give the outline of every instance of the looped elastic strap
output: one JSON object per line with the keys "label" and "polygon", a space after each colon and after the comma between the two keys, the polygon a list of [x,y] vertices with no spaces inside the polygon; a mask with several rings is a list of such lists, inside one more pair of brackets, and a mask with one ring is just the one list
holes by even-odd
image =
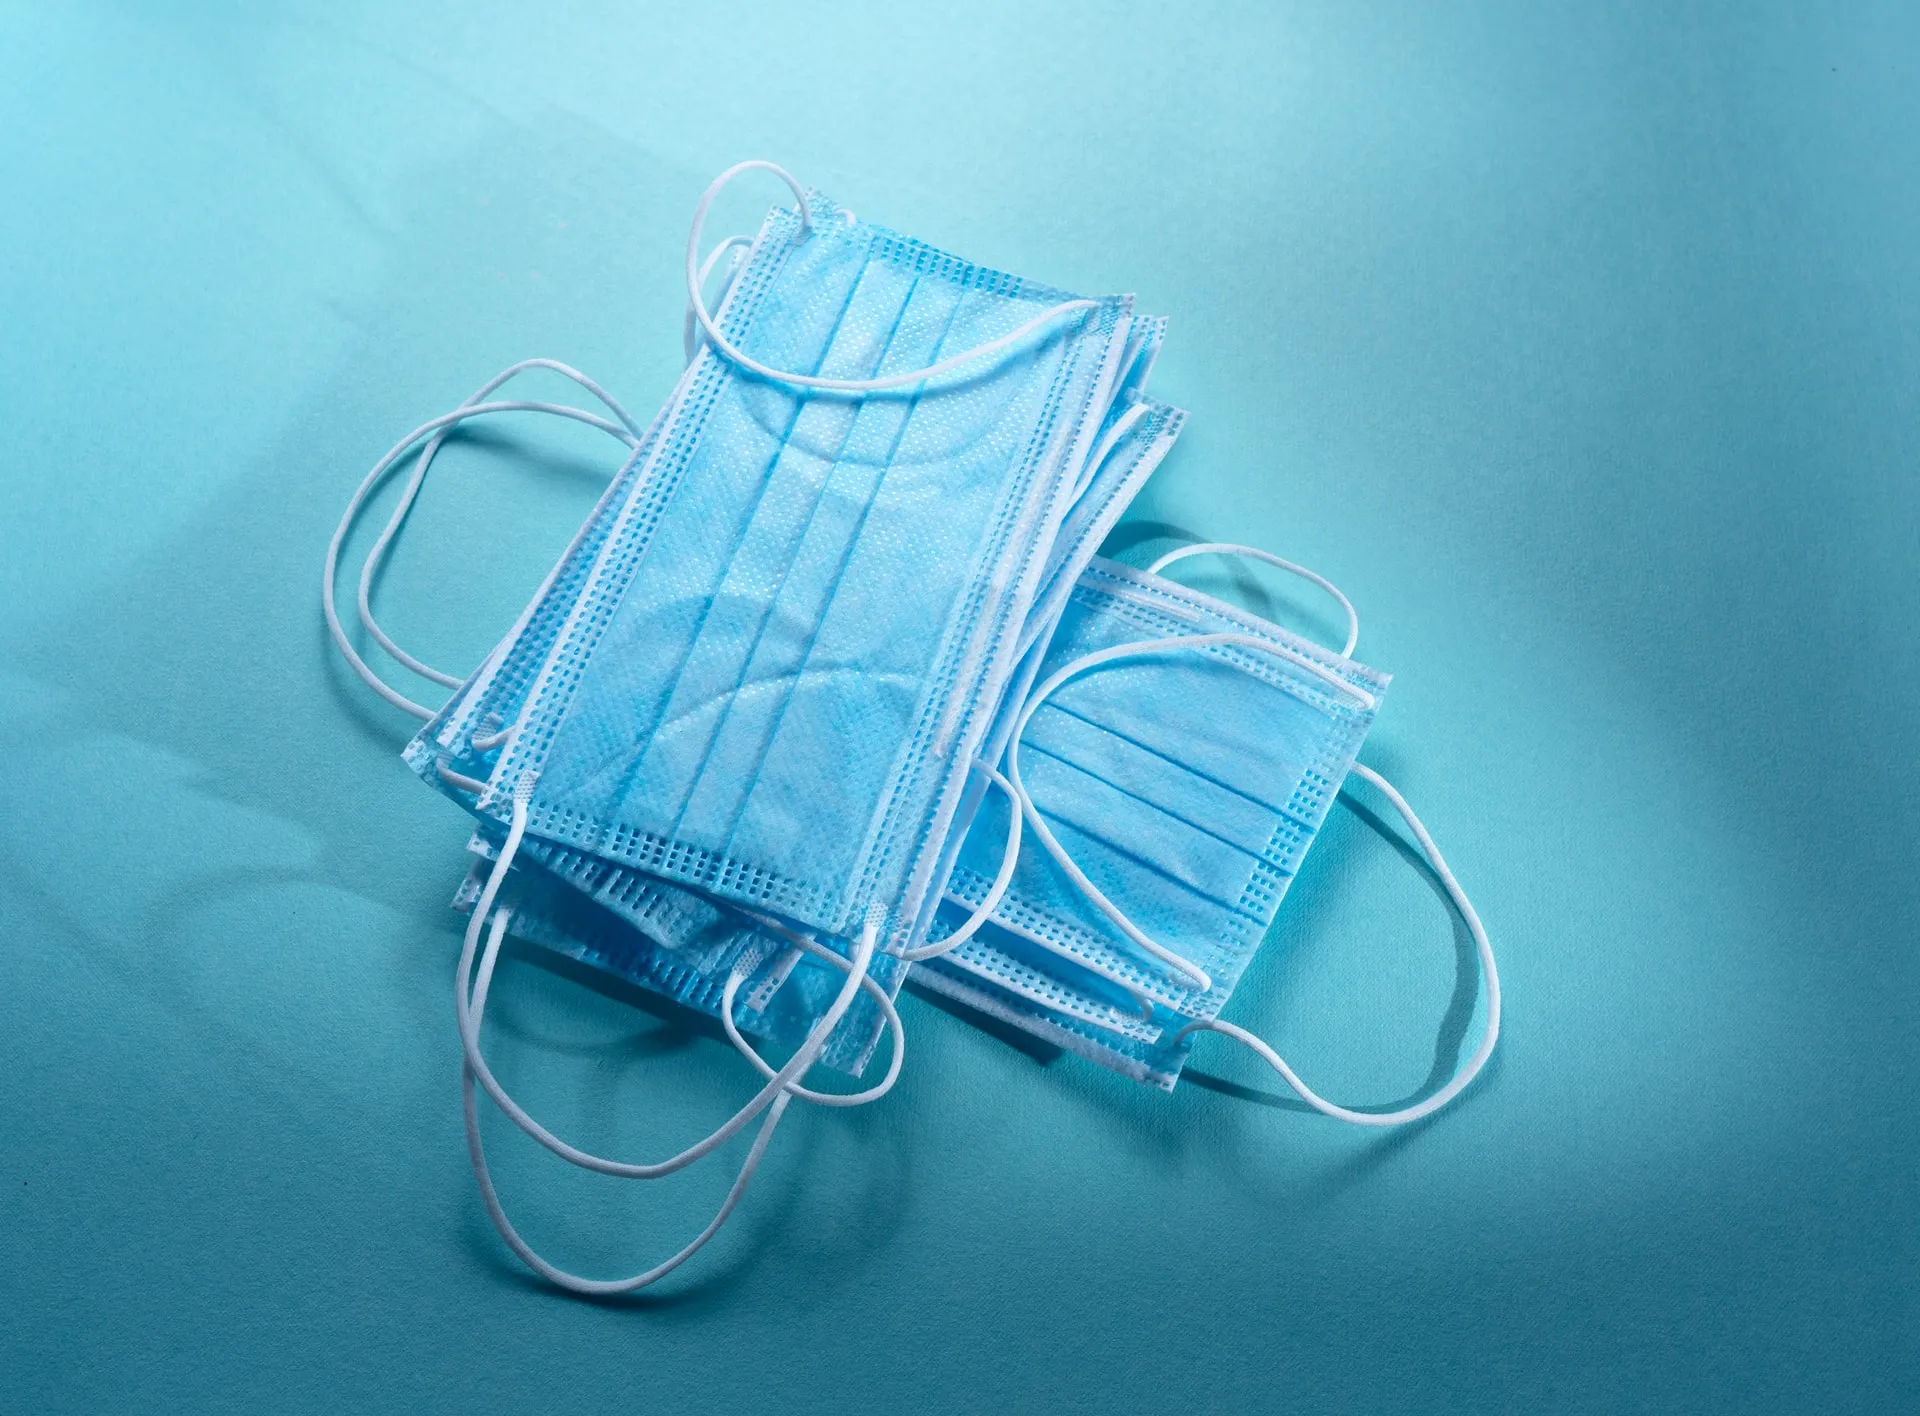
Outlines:
{"label": "looped elastic strap", "polygon": [[[578,1293],[606,1297],[643,1288],[666,1276],[698,1252],[725,1224],[744,1193],[791,1099],[784,1093],[771,1103],[735,1178],[719,1208],[700,1233],[668,1259],[640,1273],[619,1279],[599,1280],[582,1277],[555,1266],[531,1247],[511,1224],[492,1181],[480,1131],[474,1070],[462,1063],[462,1109],[469,1158],[484,1205],[497,1232],[520,1259],[549,1282]],[[477,1029],[482,1019],[500,941],[505,932],[511,913],[503,908],[495,913],[486,954],[471,1000],[472,1018]]]}
{"label": "looped elastic strap", "polygon": [[[349,642],[334,603],[339,554],[368,497],[413,444],[427,438],[408,483],[383,532],[368,555],[360,576],[358,601],[361,620],[378,643],[408,669],[433,682],[453,688],[463,681],[425,664],[399,648],[374,620],[370,603],[371,581],[413,506],[429,469],[450,430],[470,418],[510,412],[535,412],[570,419],[604,431],[632,449],[640,446],[641,430],[613,397],[587,376],[556,360],[530,359],[514,364],[487,382],[458,409],[426,422],[408,434],[374,465],[353,494],[329,542],[323,568],[322,610],[333,644],[358,677],[391,705],[423,721],[431,721],[436,711],[405,696],[379,677]],[[535,368],[547,369],[567,377],[594,395],[616,416],[614,422],[579,408],[542,401],[487,401],[487,396],[516,375]]]}
{"label": "looped elastic strap", "polygon": [[910,963],[935,958],[955,950],[968,941],[990,920],[998,927],[1111,982],[1131,995],[1143,1021],[1152,1019],[1153,1001],[1133,983],[1010,919],[994,919],[995,912],[1007,892],[1018,863],[1023,837],[1021,795],[1007,777],[994,769],[978,763],[990,781],[1007,796],[1010,807],[1008,833],[1000,866],[986,894],[977,904],[949,890],[942,893],[944,900],[971,910],[969,916],[949,934],[936,941],[899,953],[901,958]]}
{"label": "looped elastic strap", "polygon": [[[1011,806],[1008,834],[1000,867],[985,897],[962,924],[937,942],[898,952],[898,957],[908,964],[939,956],[965,943],[987,922],[1009,888],[1018,860],[1022,837],[1021,817],[1011,784],[1000,772],[977,761],[975,765],[1007,796]],[[904,1029],[892,999],[870,976],[860,982],[880,1008],[893,1037],[889,1069],[880,1083],[856,1093],[821,1092],[788,1082],[787,1093],[816,1104],[845,1107],[874,1101],[891,1089],[899,1074],[905,1051]],[[741,1034],[734,1019],[735,998],[747,975],[736,969],[730,973],[723,992],[721,1019],[730,1039],[745,1058],[771,1082],[777,1073]],[[743,910],[751,919],[790,942],[790,954],[805,953],[845,972],[851,967],[846,959],[771,917]],[[868,929],[877,928],[877,916],[869,919]]]}
{"label": "looped elastic strap", "polygon": [[[629,1291],[653,1282],[689,1257],[714,1234],[732,1211],[790,1099],[789,1088],[812,1065],[866,979],[877,938],[877,922],[870,918],[860,935],[842,987],[797,1051],[744,1106],[706,1137],[664,1161],[649,1164],[612,1161],[581,1150],[558,1138],[523,1110],[494,1077],[481,1050],[479,1033],[485,998],[508,919],[506,910],[493,914],[498,891],[525,835],[535,777],[528,773],[515,786],[509,832],[483,888],[466,930],[456,977],[456,1015],[463,1047],[463,1093],[470,1157],[490,1217],[508,1246],[543,1277],[579,1293],[602,1294]],[[724,1144],[764,1111],[767,1115],[725,1203],[705,1231],[673,1258],[642,1274],[619,1280],[589,1280],[560,1270],[536,1254],[509,1224],[492,1185],[479,1137],[474,1087],[476,1082],[514,1124],[552,1152],[580,1167],[621,1178],[656,1179],[684,1168]],[[494,918],[476,984],[474,973],[480,935],[490,915]]]}
{"label": "looped elastic strap", "polygon": [[[735,235],[726,238],[709,253],[700,266],[697,279],[702,291],[713,269],[728,252],[752,245],[752,237]],[[691,299],[689,300],[683,322],[683,348],[687,363],[691,364],[705,340],[704,332],[699,326]],[[726,293],[731,287],[733,274],[737,272],[737,266],[723,287],[720,303],[724,304]]]}
{"label": "looped elastic strap", "polygon": [[646,1163],[615,1162],[577,1149],[554,1135],[523,1110],[495,1079],[484,1058],[468,1000],[478,935],[525,833],[533,777],[529,773],[514,791],[511,826],[470,920],[458,972],[457,1013],[466,1058],[481,1086],[517,1126],[557,1155],[587,1169],[623,1178],[649,1179],[676,1172],[725,1143],[771,1103],[787,1084],[802,1075],[813,1063],[852,1002],[866,975],[878,933],[871,920],[861,932],[847,977],[829,1008],[809,1031],[806,1041],[755,1096],[707,1137],[662,1162]]}
{"label": "looped elastic strap", "polygon": [[[821,1092],[790,1081],[786,1085],[787,1095],[824,1106],[849,1107],[870,1103],[885,1095],[895,1084],[903,1066],[905,1047],[904,1029],[894,1002],[871,975],[862,978],[859,986],[873,998],[893,1036],[888,1069],[879,1084],[854,1093]],[[739,1052],[770,1082],[779,1074],[742,1035],[734,1018],[738,990],[752,971],[737,966],[730,972],[723,993],[720,1016],[727,1035]],[[810,955],[845,973],[853,968],[851,961],[775,920],[755,912],[743,911],[763,926],[783,936],[792,944],[781,964],[788,967],[798,954]]]}
{"label": "looped elastic strap", "polygon": [[1377,788],[1400,814],[1473,937],[1487,988],[1486,1020],[1481,1042],[1469,1060],[1442,1089],[1415,1105],[1385,1113],[1361,1112],[1330,1103],[1311,1090],[1263,1039],[1234,1024],[1217,1019],[1196,1021],[1183,1028],[1175,1041],[1201,1030],[1217,1032],[1241,1042],[1272,1067],[1307,1104],[1325,1115],[1357,1125],[1381,1127],[1405,1124],[1431,1114],[1453,1099],[1476,1078],[1496,1046],[1501,1018],[1500,984],[1492,948],[1480,919],[1424,825],[1398,791],[1376,772],[1356,762],[1351,771]]}
{"label": "looped elastic strap", "polygon": [[1346,617],[1349,632],[1340,653],[1341,658],[1351,658],[1359,639],[1359,619],[1353,604],[1333,583],[1310,569],[1259,548],[1237,543],[1210,542],[1188,545],[1169,552],[1156,559],[1146,567],[1147,574],[1159,574],[1166,567],[1178,561],[1203,554],[1215,554],[1249,558],[1268,564],[1304,579],[1323,589],[1339,603]]}
{"label": "looped elastic strap", "polygon": [[814,231],[811,204],[797,180],[783,168],[766,160],[748,160],[732,166],[713,180],[697,204],[688,236],[685,273],[690,308],[693,316],[717,352],[733,364],[769,380],[811,390],[844,393],[865,393],[904,387],[918,383],[1014,347],[1031,334],[1063,316],[1099,308],[1096,301],[1086,299],[1064,300],[1006,334],[921,369],[868,379],[836,379],[776,369],[753,359],[724,337],[704,299],[700,243],[709,209],[722,190],[739,176],[757,170],[770,172],[787,185],[798,204],[801,225],[794,242],[806,240]]}
{"label": "looped elastic strap", "polygon": [[[990,919],[1009,887],[1018,861],[1022,838],[1022,818],[1015,789],[1006,777],[994,768],[976,763],[985,773],[989,781],[1006,796],[1010,805],[1008,834],[1000,866],[987,893],[965,921],[946,936],[935,942],[902,951],[899,957],[910,963],[937,957],[963,945]],[[963,899],[956,903],[967,904]]]}

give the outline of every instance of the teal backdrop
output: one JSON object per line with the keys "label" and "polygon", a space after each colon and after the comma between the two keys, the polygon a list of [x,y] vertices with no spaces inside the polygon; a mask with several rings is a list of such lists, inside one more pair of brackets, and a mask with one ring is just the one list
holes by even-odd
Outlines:
{"label": "teal backdrop", "polygon": [[[1912,1411],[1920,1381],[1920,1121],[1916,1121],[1920,679],[1920,10],[1861,3],[972,5],[0,4],[0,1327],[0,1407],[8,1411],[1281,1412]],[[1110,546],[1136,562],[1186,536],[1252,541],[1328,574],[1362,611],[1362,656],[1397,675],[1367,757],[1407,790],[1480,907],[1500,953],[1508,1020],[1496,1062],[1458,1105],[1409,1132],[1365,1133],[1304,1113],[1252,1059],[1213,1039],[1170,1097],[908,997],[908,1067],[894,1095],[850,1114],[796,1107],[735,1222],[696,1263],[641,1300],[589,1305],[532,1282],[488,1229],[462,1151],[450,989],[464,818],[400,767],[408,725],[343,672],[324,642],[316,595],[322,546],[353,484],[394,438],[522,355],[568,359],[649,413],[678,371],[685,222],[706,180],[743,156],[772,157],[868,217],[985,262],[1083,291],[1130,290],[1173,322],[1155,391],[1192,411],[1189,430]],[[1231,1008],[1335,1099],[1380,1105],[1430,1092],[1471,1040],[1484,998],[1450,917],[1362,801],[1332,820]],[[394,634],[434,663],[465,670],[506,626],[615,465],[611,442],[510,421],[460,443],[427,493],[379,596]],[[617,1154],[659,1155],[705,1132],[753,1083],[711,1028],[516,955],[489,1019],[502,1072],[557,1129]],[[509,1202],[554,1256],[605,1274],[651,1262],[692,1234],[724,1189],[722,1166],[643,1186],[573,1172],[489,1121]],[[1212,582],[1312,631],[1331,617],[1264,573]],[[730,193],[711,230],[742,230],[776,191]]]}

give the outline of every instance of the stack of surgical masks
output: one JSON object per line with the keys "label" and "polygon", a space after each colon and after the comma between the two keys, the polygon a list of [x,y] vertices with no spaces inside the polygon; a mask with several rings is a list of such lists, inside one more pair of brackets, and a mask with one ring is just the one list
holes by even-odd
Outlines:
{"label": "stack of surgical masks", "polygon": [[[324,608],[337,645],[376,692],[427,722],[405,751],[411,768],[471,814],[474,864],[454,903],[471,914],[455,983],[469,1147],[488,1214],[514,1252],[551,1281],[590,1294],[641,1288],[682,1263],[726,1221],[791,1101],[854,1106],[886,1094],[906,1058],[898,994],[906,977],[1138,1079],[1171,1089],[1200,1030],[1248,1044],[1320,1111],[1365,1124],[1396,1124],[1441,1106],[1477,1073],[1498,1035],[1499,989],[1484,931],[1423,828],[1392,787],[1355,761],[1388,682],[1356,660],[1353,608],[1321,577],[1260,550],[1218,543],[1187,547],[1140,571],[1095,551],[1178,436],[1185,417],[1145,389],[1166,322],[1135,313],[1130,297],[1081,298],[982,268],[859,219],[765,162],[724,172],[698,204],[687,249],[687,368],[653,422],[642,427],[590,378],[547,360],[516,365],[401,442],[363,481],[328,549]],[[1449,1086],[1401,1112],[1353,1112],[1319,1099],[1263,1041],[1219,1016],[1348,774],[1366,778],[1400,811],[1478,942],[1488,990],[1485,1040]],[[695,1147],[655,1163],[614,1162],[571,1146],[524,1112],[488,1069],[480,1036],[500,944],[509,933],[585,961],[717,1018],[763,1085]],[[598,426],[632,451],[514,626],[468,678],[441,673],[401,650],[373,619],[368,589],[445,436],[468,418],[540,411]],[[679,1253],[628,1279],[585,1280],[545,1262],[509,1223],[487,1171],[476,1114],[480,1091],[555,1154],[608,1175],[646,1180],[678,1171],[754,1127],[746,1158],[719,1214]],[[1159,573],[1194,554],[1250,555],[1320,584],[1348,613],[1348,642],[1336,653]],[[403,667],[454,690],[435,711],[380,680],[346,636],[334,606],[339,551],[368,496],[417,448],[412,475],[360,576],[359,609],[369,635]],[[754,168],[785,180],[795,202],[701,256],[704,217],[721,187]],[[506,380],[537,366],[576,380],[604,410],[496,397]],[[885,1075],[853,1092],[806,1086],[816,1063],[864,1081],[884,1049]]]}

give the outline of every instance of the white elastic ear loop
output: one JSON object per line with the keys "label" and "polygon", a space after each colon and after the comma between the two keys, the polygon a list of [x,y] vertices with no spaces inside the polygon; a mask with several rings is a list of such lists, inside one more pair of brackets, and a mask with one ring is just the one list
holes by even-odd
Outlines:
{"label": "white elastic ear loop", "polygon": [[1196,650],[1216,645],[1236,645],[1286,657],[1291,664],[1315,676],[1369,712],[1376,705],[1373,696],[1311,660],[1286,653],[1280,647],[1252,635],[1228,632],[1176,636],[1109,647],[1077,658],[1054,672],[1026,698],[1006,752],[1007,775],[1030,828],[1063,872],[1090,903],[1136,945],[1187,979],[1195,990],[1208,993],[1212,987],[1210,976],[1193,962],[1147,936],[1095,886],[1065,850],[1042,819],[1019,773],[1019,748],[1026,725],[1045,700],[1069,679],[1105,663],[1174,651]]}
{"label": "white elastic ear loop", "polygon": [[[734,235],[725,239],[710,252],[701,265],[698,275],[699,284],[703,290],[713,269],[727,252],[752,245],[753,238],[742,235]],[[691,364],[704,340],[690,301],[683,321],[683,348],[687,363]],[[738,271],[737,265],[730,273],[721,293],[720,303],[724,304],[726,296]]]}
{"label": "white elastic ear loop", "polygon": [[[888,1069],[880,1082],[857,1093],[822,1092],[789,1082],[786,1089],[790,1096],[825,1106],[848,1107],[866,1104],[884,1096],[896,1083],[904,1061],[905,1042],[903,1026],[893,1001],[871,975],[861,980],[861,987],[871,995],[881,1010],[893,1037]],[[733,1017],[738,991],[748,974],[736,968],[729,973],[722,997],[721,1020],[732,1043],[763,1076],[771,1080],[777,1072],[741,1034]],[[851,962],[816,942],[756,914],[759,921],[787,938],[794,946],[789,954],[806,953],[846,973],[852,968]]]}
{"label": "white elastic ear loop", "polygon": [[1132,998],[1143,1022],[1152,1019],[1154,1002],[1134,984],[1093,961],[1084,958],[1010,920],[993,918],[1008,889],[1016,868],[1021,847],[1023,815],[1015,789],[1002,774],[981,764],[990,781],[1006,795],[1011,806],[1007,839],[1001,865],[988,891],[978,904],[950,891],[943,892],[944,899],[971,911],[968,917],[944,938],[918,947],[900,951],[899,957],[910,963],[939,957],[965,944],[989,920],[1041,949],[1054,954],[1126,991]]}
{"label": "white elastic ear loop", "polygon": [[1221,1033],[1243,1043],[1270,1065],[1305,1102],[1319,1112],[1339,1120],[1362,1126],[1395,1126],[1418,1120],[1447,1104],[1474,1080],[1496,1047],[1501,1019],[1501,994],[1494,954],[1480,919],[1423,824],[1399,792],[1379,774],[1356,762],[1351,771],[1379,789],[1401,815],[1474,939],[1487,990],[1486,1019],[1482,1041],[1470,1059],[1441,1090],[1413,1106],[1387,1113],[1359,1112],[1327,1102],[1308,1087],[1263,1039],[1234,1024],[1217,1019],[1193,1022],[1182,1029],[1175,1042],[1196,1031],[1205,1030]]}
{"label": "white elastic ear loop", "polygon": [[515,787],[511,827],[470,919],[456,976],[456,1011],[466,1060],[477,1081],[514,1124],[557,1155],[587,1169],[624,1178],[651,1179],[680,1170],[720,1146],[745,1126],[812,1065],[850,1006],[866,974],[877,939],[876,926],[871,920],[859,935],[848,976],[831,1005],[810,1030],[804,1042],[758,1093],[714,1132],[671,1158],[657,1163],[630,1163],[609,1160],[572,1147],[539,1124],[502,1088],[489,1069],[480,1048],[478,1027],[468,1004],[478,939],[506,872],[524,836],[534,777],[530,773]]}
{"label": "white elastic ear loop", "polygon": [[[418,675],[448,688],[459,687],[463,679],[436,669],[418,660],[398,646],[375,620],[370,603],[372,581],[416,501],[430,466],[452,429],[444,427],[434,434],[420,453],[410,478],[382,533],[364,560],[358,588],[358,618],[378,644],[402,665]],[[534,369],[548,369],[574,381],[604,404],[636,441],[643,431],[612,395],[583,373],[559,361],[535,357],[515,363],[485,383],[460,406],[469,408],[484,401],[488,395],[521,373]]]}
{"label": "white elastic ear loop", "polygon": [[822,391],[860,393],[896,388],[918,383],[1015,346],[1032,333],[1065,315],[1098,308],[1096,300],[1078,299],[1061,302],[1004,335],[921,369],[870,379],[837,379],[777,370],[752,359],[725,338],[715,322],[705,302],[701,287],[699,246],[708,212],[720,192],[741,174],[756,170],[769,171],[781,179],[793,193],[799,208],[801,227],[794,241],[804,240],[813,232],[811,205],[797,180],[783,168],[766,160],[749,160],[734,165],[715,178],[697,204],[689,233],[686,254],[686,281],[692,313],[715,349],[732,363],[768,379],[793,386]]}
{"label": "white elastic ear loop", "polygon": [[[771,1104],[733,1183],[715,1215],[693,1240],[663,1262],[641,1273],[623,1279],[599,1280],[584,1278],[561,1269],[544,1259],[522,1238],[507,1217],[490,1175],[480,1131],[474,1073],[470,1066],[462,1065],[462,1107],[469,1157],[483,1203],[494,1226],[511,1250],[529,1267],[552,1283],[582,1294],[602,1296],[633,1291],[653,1283],[681,1265],[708,1242],[727,1221],[749,1183],[791,1098],[783,1094]],[[504,909],[495,912],[485,960],[473,992],[471,1007],[476,1029],[481,1023],[500,941],[508,924],[509,912]]]}
{"label": "white elastic ear loop", "polygon": [[404,696],[380,679],[348,642],[334,604],[334,590],[340,551],[347,535],[371,491],[417,440],[474,417],[513,412],[539,412],[564,417],[601,429],[635,449],[641,439],[618,424],[576,408],[535,401],[512,400],[472,404],[427,421],[408,434],[378,461],[358,486],[330,540],[323,565],[322,608],[330,636],[339,652],[362,681],[395,707],[427,722],[435,716],[435,711]]}
{"label": "white elastic ear loop", "polygon": [[1359,622],[1356,610],[1349,600],[1333,583],[1309,569],[1259,548],[1235,543],[1216,543],[1194,544],[1179,548],[1160,557],[1146,567],[1146,574],[1160,574],[1166,566],[1189,557],[1205,554],[1231,555],[1255,559],[1305,579],[1323,589],[1339,603],[1345,614],[1348,626],[1347,640],[1340,652],[1341,658],[1352,658],[1359,636]]}
{"label": "white elastic ear loop", "polygon": [[[949,934],[936,942],[901,951],[899,957],[910,963],[937,957],[963,945],[989,920],[1009,887],[1018,862],[1022,839],[1022,816],[1013,786],[999,771],[977,763],[984,770],[990,782],[1001,790],[1009,802],[1009,826],[1001,864],[987,893],[964,922]],[[969,902],[956,900],[964,905]]]}
{"label": "white elastic ear loop", "polygon": [[[1009,827],[1001,865],[985,897],[966,920],[950,934],[936,943],[900,951],[898,957],[909,963],[937,957],[966,942],[988,920],[1008,889],[1017,863],[1021,840],[1021,816],[1010,783],[996,769],[977,764],[1010,801]],[[903,1062],[905,1045],[904,1031],[895,1004],[871,976],[862,981],[862,987],[876,1000],[894,1037],[888,1072],[879,1084],[856,1093],[821,1092],[791,1083],[787,1089],[790,1095],[818,1104],[844,1107],[868,1103],[884,1095],[895,1084]],[[735,997],[746,975],[730,972],[723,994],[721,1018],[732,1043],[766,1078],[774,1078],[775,1071],[741,1034],[733,1017]],[[846,959],[771,918],[748,911],[759,923],[788,939],[796,951],[807,953],[845,972],[850,966]]]}

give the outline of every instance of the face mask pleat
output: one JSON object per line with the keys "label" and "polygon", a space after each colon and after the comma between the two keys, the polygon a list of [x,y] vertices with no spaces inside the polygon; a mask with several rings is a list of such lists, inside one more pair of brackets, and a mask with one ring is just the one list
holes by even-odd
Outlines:
{"label": "face mask pleat", "polygon": [[[1050,338],[950,387],[874,401],[811,400],[739,379],[679,420],[698,429],[696,446],[676,458],[672,424],[654,459],[676,483],[656,520],[625,514],[611,530],[572,622],[551,652],[498,773],[541,772],[532,818],[537,835],[832,931],[879,899],[902,899],[921,859],[900,852],[901,840],[931,842],[956,769],[929,752],[935,725],[968,724],[973,702],[1005,677],[1007,654],[993,654],[995,618],[1021,612],[1037,574],[1007,584],[1006,565],[1028,561],[1067,472],[1065,408],[1084,421],[1092,383],[1116,365],[1115,326],[1085,340]],[[892,360],[911,365],[1017,322],[1005,296],[933,279],[948,272],[908,247],[906,269],[873,254],[884,247],[835,235],[821,240],[799,300],[762,299],[787,356],[808,351],[813,369],[872,371]],[[651,471],[634,485],[632,501],[644,501]]]}
{"label": "face mask pleat", "polygon": [[[1373,712],[1342,704],[1303,663],[1365,688],[1377,705],[1386,678],[1171,582],[1096,560],[1085,573],[1048,649],[1046,671],[1086,655],[1174,633],[1246,632],[1274,648],[1269,656],[1226,645],[1185,654],[1120,660],[1065,684],[1028,720],[1021,759],[1033,801],[1061,844],[1103,895],[1122,904],[1137,925],[1207,971],[1212,988],[1185,991],[1158,961],[1140,956],[1048,858],[1023,856],[1012,891],[995,917],[1017,920],[1018,932],[983,930],[978,946],[931,962],[928,979],[973,974],[972,991],[999,987],[1014,995],[1005,1006],[1024,1015],[1036,1004],[1031,991],[1006,988],[1007,965],[1042,972],[1074,992],[1074,1006],[1063,1009],[1074,1049],[1170,1083],[1191,1044],[1088,1029],[1097,1005],[1111,1004],[1111,978],[1125,979],[1147,1002],[1178,1020],[1216,1017],[1268,928],[1303,855],[1362,741]],[[990,855],[997,821],[986,807],[959,859],[973,881]],[[1042,957],[1035,936],[1052,946]]]}
{"label": "face mask pleat", "polygon": [[[1169,922],[1184,916],[1179,901],[1193,899],[1197,911],[1235,910],[1257,856],[1194,826],[1146,797],[1125,791],[1102,776],[1034,745],[1028,740],[1027,783],[1036,800],[1053,803],[1040,812],[1106,895],[1163,900]],[[1204,941],[1198,918],[1159,932]]]}
{"label": "face mask pleat", "polygon": [[[1191,742],[1181,744],[1179,757],[1153,745],[1133,724],[1102,721],[1116,717],[1109,694],[1091,690],[1084,680],[1057,694],[1028,725],[1023,741],[1041,754],[1075,768],[1107,788],[1153,806],[1184,827],[1257,856],[1272,833],[1272,816],[1280,807],[1222,779],[1225,754],[1214,752],[1211,772],[1200,768]],[[1150,693],[1153,671],[1175,674],[1186,668],[1183,682],[1170,684],[1167,691],[1182,696],[1200,695],[1232,681],[1235,670],[1212,664],[1139,666],[1147,671],[1134,676],[1133,688]],[[1296,779],[1305,767],[1275,752],[1258,786],[1284,803],[1291,793],[1276,789]],[[1213,747],[1224,746],[1234,738],[1231,716],[1236,705],[1228,701],[1213,718]],[[1123,694],[1129,687],[1117,673],[1108,687]]]}
{"label": "face mask pleat", "polygon": [[[732,930],[751,937],[757,927],[695,889],[658,878],[636,868],[529,836],[521,851],[591,897],[638,934],[619,951],[632,967],[614,969],[635,982],[658,989],[662,976],[685,980],[670,992],[676,1000],[711,1012],[729,964],[742,945],[715,951],[710,942],[728,934],[717,921],[732,919]],[[1077,573],[1176,438],[1183,415],[1163,405],[1136,405],[1145,411],[1096,468],[1094,485],[1076,504],[1049,553],[1049,574],[1065,577],[1052,604],[1037,603],[1032,617],[1056,620]],[[824,1064],[859,1076],[880,1038],[885,1020],[863,993],[820,1057]],[[766,1016],[748,1008],[739,1015],[744,1030],[773,1042],[794,1043],[803,1030],[804,1015],[784,1008]],[[956,829],[950,832],[949,858],[936,873],[944,878],[963,839],[986,839],[985,853],[997,852],[1004,837],[1004,801],[998,823],[970,837]],[[883,955],[875,959],[870,975],[883,985],[895,989],[905,970]],[[916,932],[937,943],[957,920],[939,928],[931,917]],[[505,828],[484,820],[478,836],[497,843]],[[674,968],[655,965],[653,955],[668,950]],[[1115,410],[1107,420],[1109,427],[1127,417],[1127,410]],[[844,954],[848,941],[831,940],[831,945]],[[1022,636],[1038,636],[1039,627],[1029,624]],[[995,864],[987,862],[984,875],[991,878]],[[696,973],[685,973],[689,959]]]}

